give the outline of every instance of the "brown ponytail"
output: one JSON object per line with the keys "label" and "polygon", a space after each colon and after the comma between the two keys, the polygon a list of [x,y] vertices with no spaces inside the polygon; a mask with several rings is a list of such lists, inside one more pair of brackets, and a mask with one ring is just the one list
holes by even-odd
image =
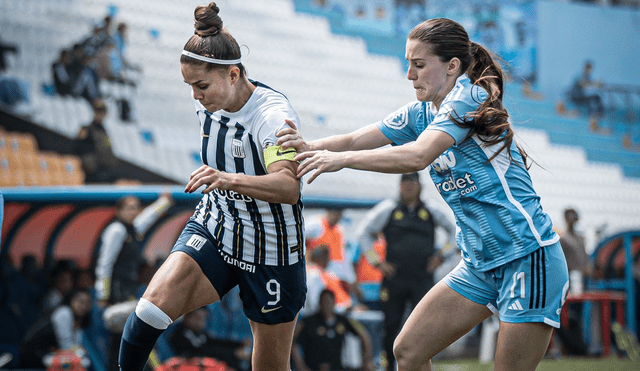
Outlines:
{"label": "brown ponytail", "polygon": [[[241,55],[240,48],[236,40],[223,26],[223,22],[219,14],[219,8],[214,1],[205,6],[197,6],[194,12],[194,33],[184,46],[184,50],[203,56],[216,59],[229,60],[240,59]],[[180,59],[180,63],[205,65],[210,69],[220,68],[218,69],[228,68],[228,65],[216,64],[201,61],[188,56],[182,55]],[[242,64],[240,62],[235,66],[239,67],[241,76],[244,76],[245,70]]]}
{"label": "brown ponytail", "polygon": [[[439,57],[441,61],[445,62],[457,57],[461,63],[461,70],[467,73],[471,82],[485,89],[488,95],[485,101],[480,103],[479,107],[472,113],[468,113],[462,117],[455,117],[455,112],[450,118],[457,126],[470,129],[465,140],[475,135],[487,146],[503,143],[500,149],[493,154],[489,161],[496,157],[502,150],[507,149],[509,158],[513,160],[510,150],[514,135],[507,112],[502,103],[504,91],[504,82],[502,70],[487,49],[480,45],[469,40],[467,33],[461,25],[452,20],[444,18],[435,18],[423,22],[415,27],[409,35],[408,39],[416,39],[429,44],[432,53]],[[521,147],[517,146],[527,167],[527,155]]]}

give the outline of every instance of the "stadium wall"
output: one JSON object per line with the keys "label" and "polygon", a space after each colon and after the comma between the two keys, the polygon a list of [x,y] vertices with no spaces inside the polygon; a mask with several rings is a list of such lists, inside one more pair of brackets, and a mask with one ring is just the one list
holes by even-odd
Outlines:
{"label": "stadium wall", "polygon": [[[10,258],[14,267],[20,267],[22,256],[33,254],[41,267],[49,267],[54,260],[63,259],[73,259],[80,268],[90,268],[96,257],[102,231],[114,217],[116,212],[115,201],[124,196],[131,195],[138,196],[144,205],[150,204],[165,192],[170,192],[175,202],[174,206],[152,226],[143,241],[143,250],[148,262],[152,263],[167,256],[202,195],[198,193],[192,194],[185,194],[181,186],[142,186],[130,187],[108,186],[86,186],[82,187],[42,187],[2,189],[4,205],[0,251],[0,260]],[[368,209],[381,200],[353,200],[332,198],[307,197],[303,199],[306,211],[334,205],[350,209]]]}

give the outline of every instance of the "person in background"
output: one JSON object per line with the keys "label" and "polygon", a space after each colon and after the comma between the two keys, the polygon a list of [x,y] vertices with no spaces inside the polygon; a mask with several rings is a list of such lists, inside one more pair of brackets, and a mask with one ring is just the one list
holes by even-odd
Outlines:
{"label": "person in background", "polygon": [[375,368],[372,355],[372,349],[370,336],[363,325],[335,311],[335,295],[331,290],[325,289],[320,293],[319,304],[319,310],[311,316],[301,319],[297,325],[294,340],[294,346],[292,350],[292,358],[298,371],[335,371],[342,370],[342,353],[347,333],[355,334],[361,341],[363,371],[373,371]]}
{"label": "person in background", "polygon": [[113,151],[112,142],[110,137],[104,126],[104,121],[108,114],[106,104],[101,100],[97,100],[92,103],[93,113],[93,119],[91,123],[82,127],[79,131],[76,137],[74,146],[75,154],[79,156],[81,160],[83,170],[85,174],[85,183],[90,184],[113,183],[116,179],[116,169],[118,160]]}
{"label": "person in background", "polygon": [[[399,198],[383,200],[368,212],[359,226],[356,235],[369,263],[380,270],[384,277],[381,284],[380,295],[380,306],[385,316],[384,325],[385,333],[383,342],[386,359],[381,362],[389,370],[394,370],[393,343],[402,326],[407,305],[412,311],[420,300],[434,285],[434,272],[445,259],[441,250],[450,250],[451,245],[455,243],[455,227],[443,213],[428,207],[420,197],[422,189],[419,173],[415,172],[400,175]],[[375,249],[374,242],[381,232],[386,242],[386,258],[382,258]],[[436,245],[436,228],[442,228],[447,235],[446,248]]]}
{"label": "person in background", "polygon": [[75,77],[71,72],[70,67],[72,59],[69,50],[65,49],[60,50],[59,58],[51,65],[54,84],[57,94],[61,96],[67,96],[72,95],[74,86],[76,82]]}
{"label": "person in background", "polygon": [[593,80],[592,75],[593,65],[591,61],[586,61],[582,71],[572,84],[570,89],[567,94],[569,101],[573,103],[577,106],[586,108],[589,116],[589,122],[591,130],[596,132],[600,129],[599,125],[599,121],[602,117],[604,113],[604,107],[601,96],[593,89],[604,87],[604,82]]}
{"label": "person in background", "polygon": [[353,301],[351,295],[346,289],[337,275],[327,269],[330,261],[330,257],[329,249],[324,245],[320,245],[311,251],[310,255],[311,257],[307,263],[306,273],[307,289],[307,293],[304,306],[300,313],[303,317],[313,314],[319,310],[320,300],[320,295],[323,290],[330,290],[334,295],[334,309],[340,313],[344,313],[351,309],[353,305]]}
{"label": "person in background", "polygon": [[20,347],[21,368],[37,368],[42,369],[48,367],[54,352],[61,350],[73,350],[82,360],[86,368],[90,362],[87,353],[82,344],[82,338],[83,330],[89,326],[92,303],[90,293],[85,290],[74,290],[67,295],[63,303],[34,323],[25,335]]}
{"label": "person in background", "polygon": [[[569,272],[571,279],[569,288],[571,292],[578,292],[582,290],[585,280],[591,277],[593,272],[593,266],[586,251],[584,236],[577,231],[576,226],[579,220],[579,214],[575,209],[571,208],[564,209],[564,217],[566,228],[560,235],[560,243],[566,259]],[[560,327],[556,333],[567,353],[571,355],[588,355],[590,351],[589,345],[584,342],[584,330],[582,327],[582,315],[583,307],[582,303],[569,303],[568,308],[569,323],[568,328]]]}
{"label": "person in background", "polygon": [[327,246],[329,253],[329,261],[325,271],[334,273],[340,280],[344,286],[346,291],[350,293],[354,293],[355,274],[353,265],[349,256],[345,248],[345,242],[343,227],[339,224],[343,218],[343,209],[339,207],[326,208],[326,215],[319,215],[306,222],[305,233],[307,253],[311,254],[316,247],[321,246]]}
{"label": "person in background", "polygon": [[7,58],[6,56],[10,53],[17,54],[19,51],[17,45],[3,41],[0,37],[0,73],[4,72],[9,67],[9,63],[7,62]]}
{"label": "person in background", "polygon": [[[160,196],[156,201],[145,208],[142,208],[140,199],[134,196],[126,196],[119,199],[116,203],[116,213],[114,221],[106,227],[101,236],[95,273],[95,288],[98,305],[102,308],[119,303],[138,299],[138,279],[144,260],[141,249],[141,241],[147,231],[173,204],[173,198],[168,193]],[[108,370],[118,371],[117,360],[122,328],[117,331],[110,331],[110,339],[108,363]]]}
{"label": "person in background", "polygon": [[184,315],[170,335],[168,341],[176,356],[185,358],[200,357],[210,357],[224,362],[230,367],[236,370],[243,370],[242,365],[250,358],[251,352],[246,350],[246,343],[227,340],[217,339],[211,336],[206,329],[208,313],[206,306],[195,310]]}
{"label": "person in background", "polygon": [[49,313],[61,304],[66,296],[74,290],[74,273],[76,269],[75,262],[70,260],[61,260],[56,262],[49,275],[49,283],[50,287],[45,294],[42,301],[41,312],[46,314]]}

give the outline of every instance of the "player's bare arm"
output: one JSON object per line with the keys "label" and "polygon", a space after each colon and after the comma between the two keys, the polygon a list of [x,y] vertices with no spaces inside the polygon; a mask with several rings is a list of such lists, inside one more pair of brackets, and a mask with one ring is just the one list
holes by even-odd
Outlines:
{"label": "player's bare arm", "polygon": [[300,194],[300,190],[299,181],[296,176],[297,170],[297,163],[285,160],[272,163],[268,168],[268,174],[259,176],[222,172],[208,166],[204,165],[194,171],[191,175],[188,183],[185,188],[185,193],[192,193],[204,186],[202,193],[209,193],[215,189],[226,190],[231,190],[246,196],[269,202],[278,203],[294,204],[298,201]]}
{"label": "player's bare arm", "polygon": [[323,172],[334,172],[344,168],[349,168],[387,173],[406,173],[419,171],[425,168],[434,161],[437,157],[454,144],[454,140],[450,135],[438,130],[425,130],[415,142],[399,146],[380,148],[369,150],[337,152],[326,151],[313,151],[302,153],[296,156],[294,160],[301,162],[298,171],[298,177],[301,177],[315,169],[316,170],[306,182],[310,183]]}

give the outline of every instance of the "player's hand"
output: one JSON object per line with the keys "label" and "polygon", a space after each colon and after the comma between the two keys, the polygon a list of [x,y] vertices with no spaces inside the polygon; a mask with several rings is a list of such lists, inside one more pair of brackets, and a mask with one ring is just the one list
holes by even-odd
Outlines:
{"label": "player's hand", "polygon": [[322,173],[329,172],[335,172],[344,168],[343,162],[344,154],[343,152],[333,152],[325,150],[320,151],[311,151],[298,154],[293,160],[300,162],[298,169],[298,179],[315,169],[316,170],[310,177],[307,182],[309,184]]}
{"label": "player's hand", "polygon": [[208,193],[217,188],[222,189],[227,189],[230,185],[229,174],[221,172],[204,164],[190,175],[189,181],[185,188],[185,193],[192,193],[204,185],[205,189],[200,192],[204,194]]}
{"label": "player's hand", "polygon": [[285,123],[290,127],[286,127],[280,130],[276,135],[278,138],[276,145],[280,145],[282,150],[289,148],[295,148],[298,153],[308,152],[311,148],[304,139],[303,139],[294,122],[286,118]]}

